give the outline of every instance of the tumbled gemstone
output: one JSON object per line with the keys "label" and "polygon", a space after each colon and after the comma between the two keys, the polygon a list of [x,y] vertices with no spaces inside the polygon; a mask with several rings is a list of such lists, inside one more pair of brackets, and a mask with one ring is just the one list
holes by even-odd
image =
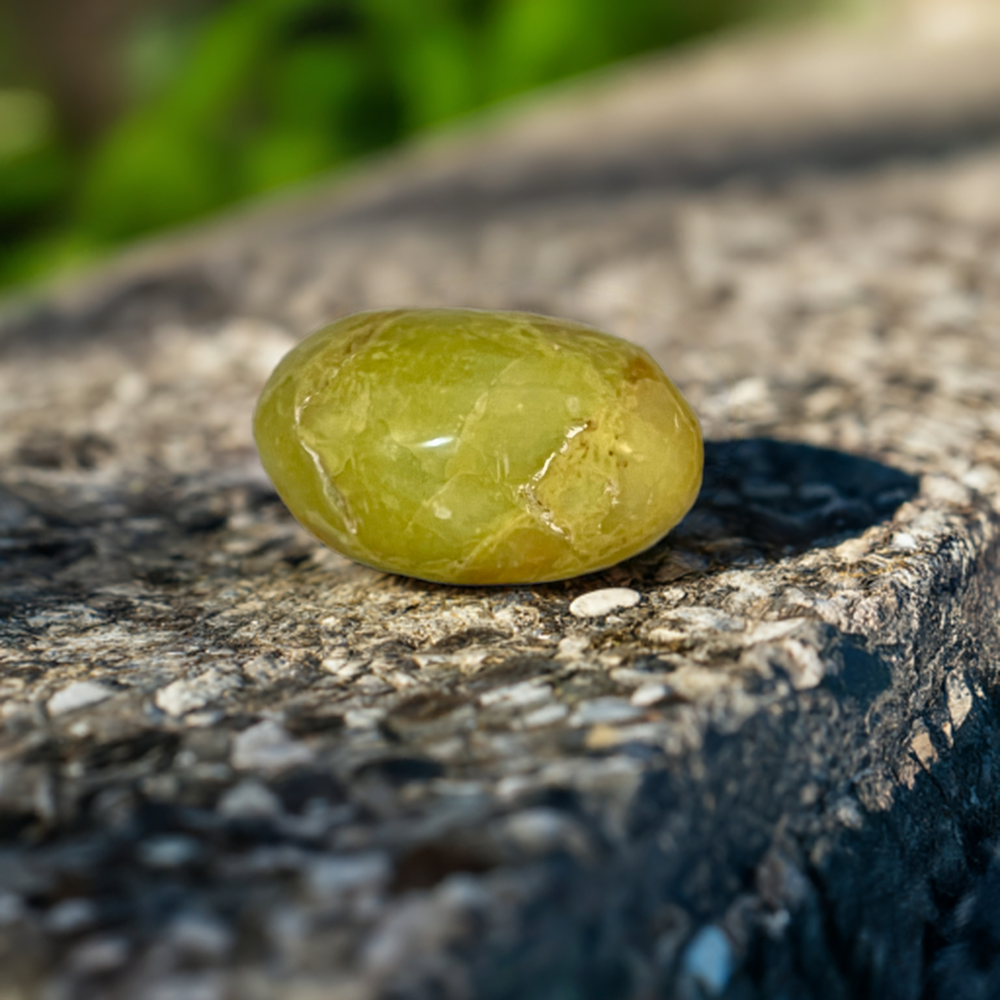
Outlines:
{"label": "tumbled gemstone", "polygon": [[448,309],[415,309],[361,313],[343,318],[312,334],[286,355],[267,382],[256,408],[253,430],[264,467],[293,516],[327,545],[359,562],[386,571],[452,584],[508,584],[559,580],[607,567],[654,544],[683,517],[698,493],[703,465],[699,423],[682,395],[645,351],[626,341],[572,321],[525,313]]}

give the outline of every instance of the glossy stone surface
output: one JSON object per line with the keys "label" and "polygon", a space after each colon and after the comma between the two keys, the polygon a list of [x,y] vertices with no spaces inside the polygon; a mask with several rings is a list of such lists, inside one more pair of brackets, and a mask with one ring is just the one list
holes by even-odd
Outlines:
{"label": "glossy stone surface", "polygon": [[266,385],[255,412],[254,435],[265,468],[294,517],[330,547],[373,568],[459,585],[555,581],[607,567],[652,545],[680,520],[693,502],[701,482],[702,446],[699,423],[684,398],[642,348],[574,322],[524,313],[442,309],[369,312],[346,317],[312,334],[283,358]]}

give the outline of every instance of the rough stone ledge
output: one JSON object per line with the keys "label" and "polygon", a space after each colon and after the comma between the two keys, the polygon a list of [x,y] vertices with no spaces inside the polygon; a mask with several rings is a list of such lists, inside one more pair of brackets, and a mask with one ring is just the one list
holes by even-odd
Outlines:
{"label": "rough stone ledge", "polygon": [[[994,669],[998,515],[971,491],[930,479],[914,494],[914,480],[877,464],[807,447],[760,440],[710,446],[708,488],[679,538],[600,580],[492,592],[429,587],[353,569],[307,546],[279,519],[260,555],[245,551],[245,529],[213,527],[178,504],[173,529],[154,536],[179,566],[182,581],[150,582],[150,574],[80,595],[78,582],[38,593],[29,578],[6,591],[28,602],[8,609],[0,802],[10,846],[0,855],[6,977],[28,983],[52,967],[68,995],[148,996],[149,982],[165,989],[229,989],[234,996],[309,996],[337,986],[347,996],[646,996],[672,983],[683,997],[734,976],[727,995],[856,996],[858,981],[890,996],[918,995],[927,937],[988,857],[998,806]],[[589,624],[569,614],[571,599],[607,581],[638,588],[641,604]],[[762,523],[745,512],[765,494],[786,501],[782,519]],[[23,498],[21,539],[47,538]],[[217,556],[243,549],[239,570]]]}

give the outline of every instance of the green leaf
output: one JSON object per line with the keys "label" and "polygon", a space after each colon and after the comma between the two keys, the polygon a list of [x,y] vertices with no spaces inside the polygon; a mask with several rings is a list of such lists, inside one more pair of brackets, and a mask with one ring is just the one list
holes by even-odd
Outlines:
{"label": "green leaf", "polygon": [[242,162],[243,188],[248,193],[263,191],[300,180],[324,169],[337,159],[337,154],[331,141],[318,130],[275,130],[257,138],[248,148]]}
{"label": "green leaf", "polygon": [[104,240],[117,240],[182,221],[204,213],[226,200],[229,195],[220,164],[206,145],[201,143],[187,131],[168,121],[153,119],[138,119],[130,122],[116,131],[94,158],[84,184],[78,220],[87,231]]}

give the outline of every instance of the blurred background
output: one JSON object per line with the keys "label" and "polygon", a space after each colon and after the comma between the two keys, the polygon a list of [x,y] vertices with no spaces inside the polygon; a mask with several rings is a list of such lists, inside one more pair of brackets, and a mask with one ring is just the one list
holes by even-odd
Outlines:
{"label": "blurred background", "polygon": [[681,45],[728,28],[807,15],[832,4],[825,0],[0,0],[0,288],[23,284],[88,260],[141,235],[198,218],[223,206],[309,178],[419,133],[546,84],[657,49]]}

